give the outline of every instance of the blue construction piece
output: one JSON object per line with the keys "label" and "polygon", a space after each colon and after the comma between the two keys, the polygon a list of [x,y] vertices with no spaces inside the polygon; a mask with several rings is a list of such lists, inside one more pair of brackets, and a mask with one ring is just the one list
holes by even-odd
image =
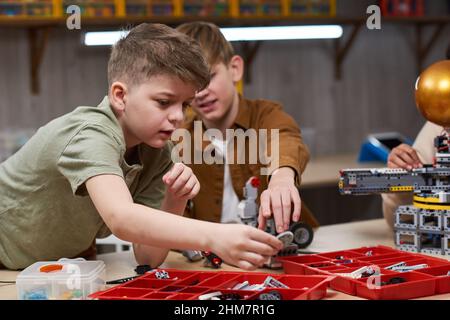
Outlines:
{"label": "blue construction piece", "polygon": [[388,156],[392,149],[399,145],[404,143],[410,145],[414,144],[412,140],[396,132],[390,132],[386,133],[373,134],[369,135],[362,145],[358,158],[358,162],[380,162],[387,163]]}

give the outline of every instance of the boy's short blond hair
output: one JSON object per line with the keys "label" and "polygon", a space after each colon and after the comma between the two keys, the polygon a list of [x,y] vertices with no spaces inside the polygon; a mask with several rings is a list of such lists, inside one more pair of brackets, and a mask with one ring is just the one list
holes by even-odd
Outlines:
{"label": "boy's short blond hair", "polygon": [[199,21],[201,22],[191,22],[182,24],[175,29],[189,36],[198,42],[207,60],[211,66],[222,62],[227,66],[234,54],[234,50],[231,44],[227,41],[218,27],[211,23]]}
{"label": "boy's short blond hair", "polygon": [[121,39],[113,46],[108,64],[108,82],[110,87],[114,81],[122,81],[132,86],[137,85],[143,82],[153,76],[165,74],[176,77],[187,83],[192,83],[199,91],[205,88],[209,84],[210,78],[210,71],[207,62],[203,56],[201,49],[193,39],[183,34],[168,26],[161,24],[155,24],[143,23],[130,30],[127,36]]}

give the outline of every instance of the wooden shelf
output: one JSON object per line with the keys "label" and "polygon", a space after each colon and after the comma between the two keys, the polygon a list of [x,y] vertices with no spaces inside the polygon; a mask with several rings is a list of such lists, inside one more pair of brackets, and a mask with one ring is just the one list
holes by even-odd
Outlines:
{"label": "wooden shelf", "polygon": [[[234,18],[226,17],[183,16],[182,17],[164,16],[137,17],[113,17],[109,18],[89,17],[81,17],[81,30],[86,31],[99,29],[104,30],[116,30],[123,26],[136,25],[144,22],[159,23],[175,26],[185,22],[202,20],[212,22],[222,27],[231,26],[303,25],[312,25],[333,24],[344,25],[352,27],[346,40],[340,39],[335,39],[335,76],[337,80],[341,79],[342,73],[342,65],[360,31],[364,28],[367,17],[333,17],[277,16],[245,17]],[[46,46],[49,31],[56,28],[66,30],[66,18],[42,17],[0,17],[0,28],[23,28],[28,29],[30,46],[30,54],[32,82],[32,90],[35,95],[39,92],[39,68]],[[442,33],[445,27],[450,21],[450,15],[437,17],[382,17],[382,24],[390,24],[409,25],[416,28],[416,48],[417,66],[419,73],[428,54]],[[251,70],[251,62],[260,47],[260,43],[250,44],[242,43],[247,70]],[[422,28],[426,26],[431,26],[435,28],[429,40],[424,39]],[[249,72],[244,79],[251,80]]]}
{"label": "wooden shelf", "polygon": [[[339,24],[343,25],[354,24],[361,24],[366,22],[367,17],[307,17],[285,16],[243,17],[238,18],[222,17],[188,16],[179,17],[167,16],[158,16],[140,17],[125,17],[121,18],[115,17],[108,18],[90,17],[81,17],[82,27],[96,27],[98,26],[116,28],[126,24],[138,24],[144,22],[157,22],[172,25],[176,25],[184,22],[201,20],[213,22],[221,26],[244,26],[267,25],[284,25],[301,24],[306,25],[329,24]],[[35,27],[52,27],[65,26],[66,22],[66,18],[41,17],[0,17],[0,27],[18,27],[22,28]],[[449,16],[433,17],[382,17],[382,23],[411,24],[422,25],[448,23],[450,22],[450,14]]]}
{"label": "wooden shelf", "polygon": [[[273,25],[306,24],[341,23],[349,23],[347,19],[339,20],[328,18],[318,18],[276,17],[243,17],[239,18],[221,17],[187,16],[182,17],[162,16],[152,16],[150,17],[99,18],[97,17],[82,17],[81,22],[83,27],[95,27],[99,26],[108,27],[118,27],[125,24],[138,24],[144,22],[154,22],[163,23],[171,25],[175,25],[191,21],[209,21],[222,26],[240,26],[263,25]],[[66,22],[66,18],[52,18],[48,17],[42,18],[30,18],[26,17],[22,18],[16,17],[12,18],[4,17],[0,17],[0,27],[39,27],[43,26],[50,27],[65,26]]]}

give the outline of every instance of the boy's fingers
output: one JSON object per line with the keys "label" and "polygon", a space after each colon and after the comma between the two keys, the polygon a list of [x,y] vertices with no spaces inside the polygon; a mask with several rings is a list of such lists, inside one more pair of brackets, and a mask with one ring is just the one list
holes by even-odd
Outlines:
{"label": "boy's fingers", "polygon": [[291,193],[292,201],[294,205],[292,220],[295,222],[299,221],[301,213],[301,199],[300,197],[297,189],[295,189],[291,191]]}
{"label": "boy's fingers", "polygon": [[265,256],[272,256],[277,254],[279,252],[270,246],[260,242],[252,240],[249,240],[247,250],[251,252],[257,253],[257,254]]}
{"label": "boy's fingers", "polygon": [[390,159],[388,163],[388,167],[395,168],[401,168],[406,169],[407,167],[407,165],[404,161],[397,157],[394,157]]}
{"label": "boy's fingers", "polygon": [[191,179],[181,188],[178,189],[180,190],[175,191],[175,195],[178,197],[184,197],[190,194],[193,189],[195,185],[195,181],[191,181]]}
{"label": "boy's fingers", "polygon": [[411,170],[415,167],[420,167],[422,164],[415,149],[408,145],[403,144],[393,149],[388,159],[388,166],[395,167],[403,168],[404,169]]}
{"label": "boy's fingers", "polygon": [[180,173],[173,183],[171,187],[172,192],[176,193],[182,191],[192,176],[193,176],[191,171],[186,169]]}
{"label": "boy's fingers", "polygon": [[169,172],[169,174],[166,178],[166,182],[171,185],[184,170],[184,165],[180,163],[175,163],[174,165]]}
{"label": "boy's fingers", "polygon": [[415,149],[412,148],[408,146],[408,147],[409,148],[404,151],[410,156],[413,161],[413,162],[417,163],[421,163],[421,162]]}
{"label": "boy's fingers", "polygon": [[163,179],[163,181],[166,185],[170,185],[168,180],[171,174],[172,168],[163,176],[162,181]]}
{"label": "boy's fingers", "polygon": [[260,199],[260,210],[262,214],[266,219],[270,218],[271,214],[270,205],[270,199],[268,191],[266,191],[262,193]]}
{"label": "boy's fingers", "polygon": [[260,206],[258,217],[258,229],[263,230],[265,230],[266,226],[266,219],[263,215],[261,208]]}
{"label": "boy's fingers", "polygon": [[275,237],[263,231],[254,228],[252,229],[251,230],[251,239],[268,245],[275,249],[277,252],[283,248],[283,246],[282,242]]}
{"label": "boy's fingers", "polygon": [[404,151],[399,153],[399,158],[403,160],[408,165],[412,165],[416,162],[415,161],[407,151]]}
{"label": "boy's fingers", "polygon": [[200,189],[200,184],[201,183],[197,182],[194,187],[190,194],[189,198],[193,198],[194,197],[199,193]]}
{"label": "boy's fingers", "polygon": [[170,174],[170,170],[164,174],[162,178],[163,182],[166,183],[167,178]]}
{"label": "boy's fingers", "polygon": [[245,270],[250,271],[257,269],[257,267],[246,261],[242,260],[239,260],[236,266],[241,269]]}
{"label": "boy's fingers", "polygon": [[197,181],[195,177],[193,176],[191,176],[191,177],[186,183],[184,187],[175,194],[178,196],[185,197],[192,193],[194,188],[195,188]]}
{"label": "boy's fingers", "polygon": [[398,146],[397,149],[402,150],[404,152],[410,153],[415,152],[415,149],[409,145],[405,144],[402,144]]}
{"label": "boy's fingers", "polygon": [[283,214],[282,209],[281,196],[280,194],[276,192],[272,192],[270,195],[271,205],[272,210],[277,232],[279,233],[283,232]]}
{"label": "boy's fingers", "polygon": [[289,227],[291,215],[291,195],[289,190],[287,189],[283,189],[281,193],[282,208],[283,214],[283,230],[287,230]]}
{"label": "boy's fingers", "polygon": [[193,196],[194,196],[199,192],[200,188],[200,184],[197,179],[194,178],[193,181],[194,179],[194,184],[192,188],[191,188],[186,196],[190,195]]}
{"label": "boy's fingers", "polygon": [[256,267],[262,267],[266,260],[267,259],[263,256],[262,255],[251,252],[243,252],[241,255],[241,260],[243,260],[248,262],[252,265]]}

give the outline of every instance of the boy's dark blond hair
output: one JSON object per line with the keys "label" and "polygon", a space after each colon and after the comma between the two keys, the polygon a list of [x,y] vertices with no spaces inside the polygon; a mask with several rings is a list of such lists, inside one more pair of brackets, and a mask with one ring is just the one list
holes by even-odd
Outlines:
{"label": "boy's dark blond hair", "polygon": [[199,91],[205,88],[209,84],[210,78],[210,71],[207,62],[203,56],[201,49],[193,39],[183,34],[168,26],[161,24],[155,24],[143,23],[130,30],[127,36],[121,39],[113,46],[108,64],[108,82],[110,87],[114,81],[121,81],[133,86],[141,83],[153,76],[160,75],[167,75],[174,76],[187,83],[192,83]]}
{"label": "boy's dark blond hair", "polygon": [[228,65],[234,55],[234,50],[232,46],[225,38],[218,27],[212,23],[204,22],[191,22],[182,24],[175,29],[189,36],[198,42],[207,60],[211,66],[222,62],[226,65]]}

